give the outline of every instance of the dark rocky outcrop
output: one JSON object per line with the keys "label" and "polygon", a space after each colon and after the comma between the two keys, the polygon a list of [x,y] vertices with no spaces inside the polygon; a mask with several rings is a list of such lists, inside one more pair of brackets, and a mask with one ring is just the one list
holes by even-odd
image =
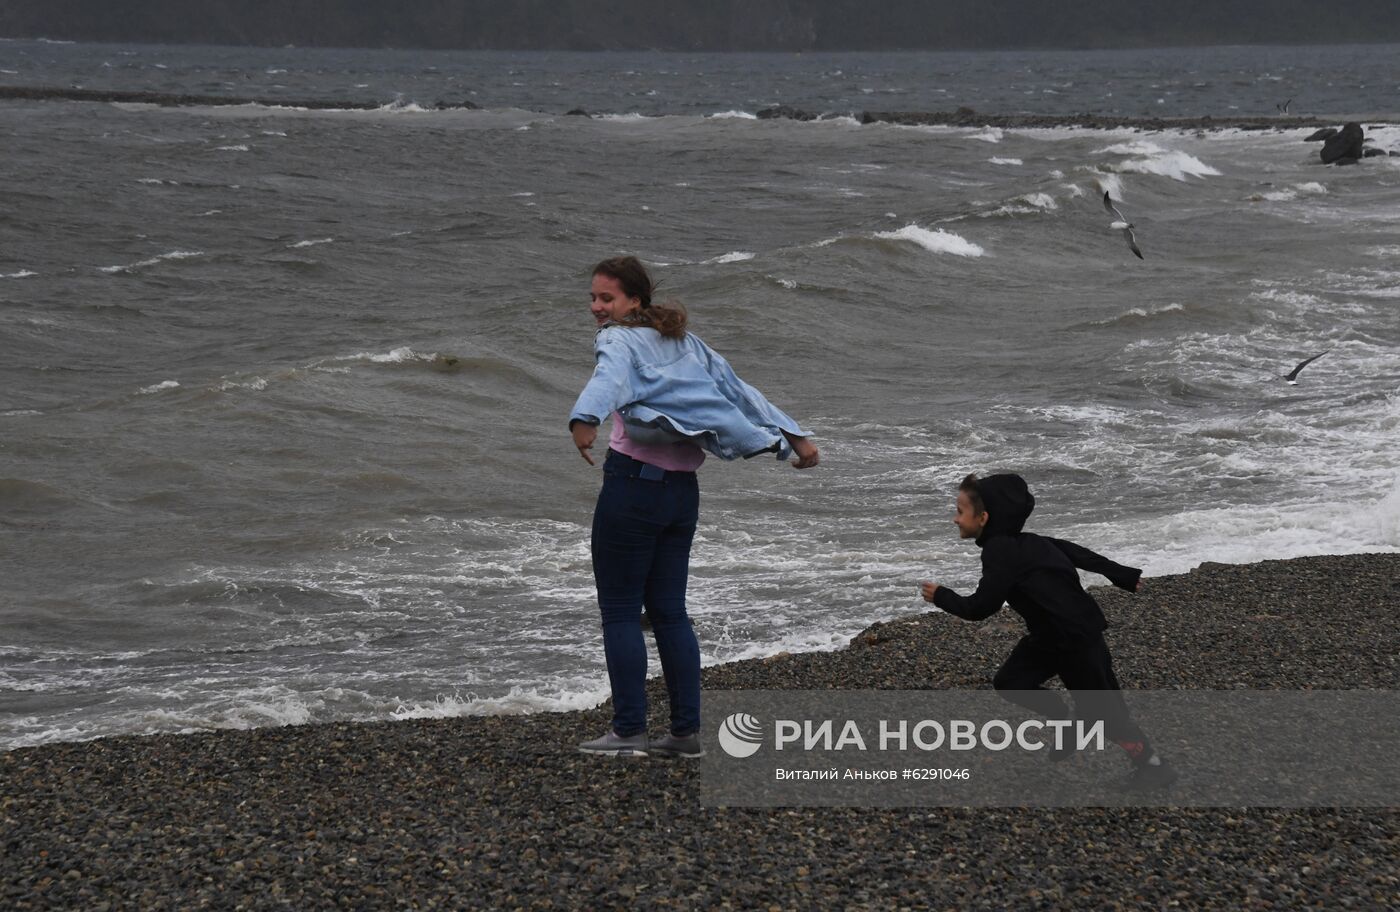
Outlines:
{"label": "dark rocky outcrop", "polygon": [[1337,134],[1339,130],[1333,127],[1327,127],[1319,129],[1305,138],[1304,142],[1324,141]]}
{"label": "dark rocky outcrop", "polygon": [[1349,122],[1336,134],[1326,139],[1320,154],[1323,164],[1353,163],[1363,156],[1364,132],[1360,124],[1355,122]]}
{"label": "dark rocky outcrop", "polygon": [[819,115],[787,105],[777,105],[757,112],[756,117],[760,119],[788,119],[802,121],[809,121],[816,120]]}
{"label": "dark rocky outcrop", "polygon": [[[68,87],[34,86],[0,86],[0,100],[79,101],[105,103],[130,103],[151,104],[170,107],[239,105],[256,104],[265,106],[325,110],[375,110],[397,102],[326,99],[308,99],[211,95],[141,91],[96,90]],[[439,101],[433,106],[439,110],[462,109],[477,109],[477,104],[464,100],[457,102]]]}

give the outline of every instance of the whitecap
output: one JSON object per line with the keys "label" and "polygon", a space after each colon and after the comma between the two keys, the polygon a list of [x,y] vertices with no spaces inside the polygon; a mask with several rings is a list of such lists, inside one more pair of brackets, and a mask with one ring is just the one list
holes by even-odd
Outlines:
{"label": "whitecap", "polygon": [[237,145],[220,146],[216,148],[216,151],[239,152],[247,152],[251,149],[245,144],[235,144]]}
{"label": "whitecap", "polygon": [[1004,136],[1004,132],[1000,128],[988,127],[981,133],[971,135],[967,138],[993,143],[1000,143]]}
{"label": "whitecap", "polygon": [[933,253],[944,253],[966,257],[980,257],[985,255],[985,250],[980,246],[967,240],[956,234],[939,229],[928,230],[912,223],[896,231],[876,233],[875,237],[883,239],[910,241]]}
{"label": "whitecap", "polygon": [[993,157],[988,160],[991,164],[1004,165],[1011,165],[1020,166],[1024,164],[1023,159],[1015,158]]}
{"label": "whitecap", "polygon": [[1103,153],[1142,157],[1127,159],[1108,166],[1113,171],[1131,173],[1153,174],[1168,177],[1182,182],[1189,177],[1220,176],[1221,172],[1186,152],[1166,149],[1148,141],[1139,140],[1107,147],[1099,151]]}
{"label": "whitecap", "polygon": [[242,389],[254,391],[262,391],[267,388],[268,382],[265,378],[258,377],[248,382],[223,381],[218,388],[221,391],[228,391],[238,389]]}
{"label": "whitecap", "polygon": [[320,238],[300,241],[296,243],[289,245],[287,249],[305,248],[334,242],[334,238]]}
{"label": "whitecap", "polygon": [[0,274],[0,278],[7,279],[25,278],[38,275],[38,273],[26,269],[22,269],[17,272],[8,274]]}
{"label": "whitecap", "polygon": [[758,119],[756,115],[751,113],[739,110],[730,110],[728,111],[715,113],[707,115],[707,119],[733,119],[754,120]]}
{"label": "whitecap", "polygon": [[180,382],[173,380],[167,380],[150,386],[142,388],[138,391],[141,394],[151,394],[180,387]]}
{"label": "whitecap", "polygon": [[734,251],[709,260],[705,261],[706,264],[721,264],[751,260],[755,258],[756,254],[744,251]]}
{"label": "whitecap", "polygon": [[430,109],[425,108],[416,102],[397,100],[381,106],[376,110],[381,112],[400,113],[431,113]]}
{"label": "whitecap", "polygon": [[154,257],[131,264],[105,267],[99,267],[100,271],[111,274],[112,273],[128,272],[140,268],[154,265],[166,260],[176,260],[203,256],[203,251],[191,251],[175,250]]}

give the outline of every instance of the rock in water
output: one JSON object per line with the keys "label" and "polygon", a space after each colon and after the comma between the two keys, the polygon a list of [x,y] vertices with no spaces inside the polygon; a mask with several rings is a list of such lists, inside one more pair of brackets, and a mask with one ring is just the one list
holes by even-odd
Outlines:
{"label": "rock in water", "polygon": [[756,112],[757,119],[789,119],[801,121],[811,121],[817,119],[818,115],[784,104],[773,106]]}
{"label": "rock in water", "polygon": [[1338,129],[1331,127],[1321,128],[1305,138],[1304,142],[1323,141],[1338,134]]}
{"label": "rock in water", "polygon": [[1355,122],[1351,122],[1344,125],[1340,132],[1326,139],[1320,154],[1323,164],[1331,164],[1346,159],[1359,160],[1363,154],[1364,132],[1360,124]]}

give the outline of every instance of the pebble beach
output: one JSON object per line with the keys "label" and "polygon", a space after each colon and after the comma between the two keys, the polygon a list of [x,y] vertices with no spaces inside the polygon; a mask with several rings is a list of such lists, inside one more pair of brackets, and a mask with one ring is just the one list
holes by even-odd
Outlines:
{"label": "pebble beach", "polygon": [[[579,755],[573,745],[602,731],[609,716],[607,706],[582,712],[218,731],[55,744],[0,753],[0,909],[792,909],[1383,909],[1400,907],[1400,813],[1395,809],[1120,808],[1026,809],[712,808],[698,804],[694,764],[656,759],[622,761]],[[1360,554],[1201,567],[1188,574],[1150,578],[1141,595],[1094,589],[1112,624],[1108,637],[1124,687],[1163,689],[1392,689],[1400,687],[1400,554]],[[929,689],[981,687],[1022,631],[1007,610],[978,625],[930,612],[870,627],[840,651],[773,656],[705,669],[706,689]],[[652,682],[653,707],[665,707],[659,680]],[[652,734],[664,731],[664,718],[653,714]]]}

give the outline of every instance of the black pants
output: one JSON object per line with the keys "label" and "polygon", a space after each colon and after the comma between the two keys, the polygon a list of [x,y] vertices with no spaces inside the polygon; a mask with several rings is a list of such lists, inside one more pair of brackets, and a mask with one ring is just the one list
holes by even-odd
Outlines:
{"label": "black pants", "polygon": [[1068,719],[1071,713],[1059,693],[1042,687],[1050,678],[1058,676],[1072,694],[1078,719],[1088,722],[1104,721],[1106,737],[1116,742],[1146,742],[1145,735],[1132,719],[1112,667],[1112,658],[1101,634],[1092,641],[1072,647],[1058,647],[1041,643],[1028,636],[1021,639],[994,676],[993,685],[1004,698],[1051,720]]}

